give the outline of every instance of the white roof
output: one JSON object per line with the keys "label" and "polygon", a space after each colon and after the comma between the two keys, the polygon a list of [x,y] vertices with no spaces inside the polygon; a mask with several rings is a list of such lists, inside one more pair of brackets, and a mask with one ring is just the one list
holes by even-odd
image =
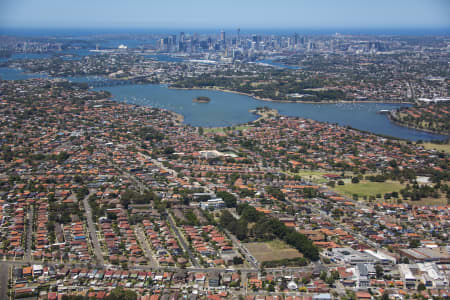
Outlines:
{"label": "white roof", "polygon": [[414,280],[416,279],[412,273],[408,265],[406,264],[399,264],[399,269],[402,275],[403,274],[405,278],[405,280]]}

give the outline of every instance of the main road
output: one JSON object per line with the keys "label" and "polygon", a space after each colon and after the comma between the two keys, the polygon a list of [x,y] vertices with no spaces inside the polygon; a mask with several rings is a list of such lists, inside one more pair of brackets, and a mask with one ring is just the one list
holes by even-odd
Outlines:
{"label": "main road", "polygon": [[11,265],[7,263],[2,263],[4,264],[0,264],[0,298],[3,299],[8,299],[8,283],[10,271],[10,267]]}
{"label": "main road", "polygon": [[33,232],[34,214],[34,210],[32,206],[29,207],[28,216],[28,222],[26,238],[26,244],[25,259],[27,260],[31,260],[32,254],[31,255],[32,248]]}
{"label": "main road", "polygon": [[184,250],[188,255],[192,263],[195,267],[200,268],[200,266],[195,257],[190,250],[189,245],[188,246],[184,238],[179,231],[179,230],[174,221],[173,218],[169,212],[168,216],[168,220],[175,234],[180,242],[182,247]]}
{"label": "main road", "polygon": [[258,269],[259,269],[259,264],[256,259],[251,255],[247,249],[232,233],[225,229],[224,230],[226,233],[231,239],[233,243],[234,244],[239,248],[241,252],[244,256],[247,261],[251,264],[253,268]]}
{"label": "main road", "polygon": [[96,232],[96,228],[92,218],[92,213],[91,208],[89,204],[88,199],[91,194],[91,191],[83,200],[84,207],[86,214],[87,223],[89,232],[90,239],[92,243],[94,249],[94,253],[96,258],[97,264],[102,267],[104,266],[104,260],[100,245],[97,236]]}
{"label": "main road", "polygon": [[[326,212],[318,208],[311,205],[309,207],[314,213],[322,218],[323,218],[335,226],[335,227],[340,228],[346,231],[352,235],[361,242],[365,243],[370,246],[376,249],[380,249],[380,245],[370,240],[366,237],[343,224],[337,221],[328,215],[327,216]],[[350,201],[354,203],[362,208],[366,208],[367,209],[369,207],[361,205],[359,202],[356,202],[353,201],[347,197],[344,197],[349,201]],[[294,207],[298,206],[297,205],[297,204],[291,201],[287,200],[285,201],[290,204]],[[315,183],[309,182],[306,183],[309,184],[313,184]],[[324,187],[326,188],[331,192],[325,185]]]}

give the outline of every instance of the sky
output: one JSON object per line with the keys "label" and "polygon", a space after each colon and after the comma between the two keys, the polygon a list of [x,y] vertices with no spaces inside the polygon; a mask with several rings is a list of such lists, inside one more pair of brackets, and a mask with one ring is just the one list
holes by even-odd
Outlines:
{"label": "sky", "polygon": [[280,29],[287,28],[367,28],[397,28],[401,29],[416,28],[450,28],[450,0],[279,0],[273,1],[263,0],[96,0],[0,0],[0,28],[276,28]]}

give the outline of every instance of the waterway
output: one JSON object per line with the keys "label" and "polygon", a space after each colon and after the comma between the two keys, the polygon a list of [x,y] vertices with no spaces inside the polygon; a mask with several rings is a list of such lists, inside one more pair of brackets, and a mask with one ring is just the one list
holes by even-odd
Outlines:
{"label": "waterway", "polygon": [[[440,135],[420,131],[396,125],[389,120],[386,115],[379,114],[379,110],[390,110],[409,105],[407,104],[373,103],[344,103],[322,104],[272,102],[257,100],[248,96],[232,93],[208,90],[184,90],[170,89],[164,85],[122,85],[102,88],[111,92],[114,100],[140,105],[157,107],[171,110],[183,115],[186,123],[195,126],[213,127],[232,126],[253,121],[258,117],[248,111],[257,107],[265,106],[276,109],[283,115],[306,118],[324,122],[334,123],[380,134],[411,140],[435,140],[445,138]],[[191,101],[197,96],[207,96],[212,100],[208,103],[196,103]]]}
{"label": "waterway", "polygon": [[[405,104],[369,103],[346,103],[324,104],[294,103],[283,103],[258,100],[248,96],[232,93],[209,90],[185,90],[171,89],[164,85],[142,85],[130,84],[126,85],[105,86],[97,89],[104,89],[111,92],[114,100],[146,106],[151,106],[171,110],[184,116],[185,123],[195,126],[213,127],[232,126],[253,121],[258,117],[248,111],[257,107],[266,106],[278,110],[281,115],[306,118],[324,122],[333,123],[379,134],[411,140],[433,140],[444,139],[444,136],[420,131],[400,126],[390,122],[386,115],[378,114],[379,110],[390,110],[409,105]],[[43,77],[49,77],[44,74],[32,74],[24,73],[20,70],[8,68],[0,68],[0,77],[7,80],[18,80]],[[95,76],[79,76],[66,78],[75,82],[85,82],[94,85],[99,82],[108,82],[106,78]],[[207,96],[212,100],[208,103],[196,103],[191,101],[197,96]]]}
{"label": "waterway", "polygon": [[276,62],[275,61],[268,59],[264,59],[266,60],[262,60],[256,61],[256,63],[265,64],[263,65],[268,65],[279,68],[282,68],[296,70],[300,69],[300,67],[298,66],[291,65],[287,65],[282,63]]}

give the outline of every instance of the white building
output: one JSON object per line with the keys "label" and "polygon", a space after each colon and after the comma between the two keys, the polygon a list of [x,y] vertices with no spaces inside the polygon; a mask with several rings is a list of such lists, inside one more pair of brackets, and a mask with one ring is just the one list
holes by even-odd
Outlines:
{"label": "white building", "polygon": [[442,274],[438,269],[435,263],[418,263],[417,265],[419,269],[422,274],[423,282],[424,282],[426,286],[431,287],[440,288],[444,288],[448,287],[449,283],[447,278],[446,278],[445,274]]}
{"label": "white building", "polygon": [[408,265],[406,264],[399,264],[398,266],[400,274],[403,276],[406,287],[411,289],[415,289],[416,285],[416,278],[411,271]]}
{"label": "white building", "polygon": [[214,210],[223,208],[226,206],[224,201],[220,198],[215,198],[217,199],[211,199],[205,202],[201,202],[200,205],[200,207],[204,210],[208,209],[210,210]]}
{"label": "white building", "polygon": [[396,264],[396,258],[383,252],[376,250],[378,251],[369,250],[371,249],[367,249],[363,251],[372,256],[378,260],[383,264]]}

